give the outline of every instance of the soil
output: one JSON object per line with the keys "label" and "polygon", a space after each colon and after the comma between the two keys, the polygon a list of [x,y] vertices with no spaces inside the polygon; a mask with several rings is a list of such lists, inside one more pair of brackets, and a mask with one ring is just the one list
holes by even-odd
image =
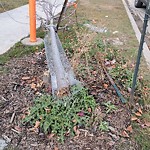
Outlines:
{"label": "soil", "polygon": [[[45,54],[44,49],[42,52],[38,52],[34,54],[20,58],[13,59],[3,66],[5,69],[5,73],[1,74],[0,79],[0,97],[1,95],[0,106],[1,110],[0,115],[1,116],[0,123],[1,128],[0,133],[3,137],[8,137],[11,141],[8,147],[21,150],[30,150],[28,149],[37,150],[51,150],[55,149],[66,150],[84,150],[88,149],[95,150],[113,150],[120,150],[121,147],[125,147],[122,149],[137,149],[136,143],[130,138],[126,137],[123,133],[126,128],[130,125],[130,113],[126,108],[119,100],[112,86],[108,84],[110,88],[106,89],[102,87],[103,82],[109,82],[106,80],[102,81],[99,77],[99,72],[93,71],[89,77],[85,78],[82,75],[78,74],[78,79],[84,82],[86,87],[89,89],[89,93],[95,96],[97,103],[106,102],[110,100],[117,106],[117,110],[110,114],[102,115],[100,114],[104,114],[104,110],[103,105],[99,110],[97,116],[100,117],[109,122],[110,129],[108,132],[104,132],[97,130],[95,126],[88,130],[84,129],[80,129],[80,136],[76,138],[70,137],[67,138],[64,144],[59,143],[55,137],[51,138],[50,135],[46,135],[40,131],[34,132],[29,131],[30,126],[23,125],[21,121],[29,107],[33,104],[33,99],[39,95],[43,93],[47,93],[51,94],[51,89],[50,85],[43,83],[43,73],[47,70],[47,66],[45,58]],[[94,59],[91,64],[93,63],[93,67],[96,69],[97,65],[94,63]]]}

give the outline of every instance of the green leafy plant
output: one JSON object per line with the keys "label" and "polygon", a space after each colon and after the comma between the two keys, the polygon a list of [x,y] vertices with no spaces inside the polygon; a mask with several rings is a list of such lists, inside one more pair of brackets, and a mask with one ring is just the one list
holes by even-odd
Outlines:
{"label": "green leafy plant", "polygon": [[106,107],[106,112],[107,114],[111,112],[112,112],[117,109],[115,105],[114,105],[109,101],[102,104]]}
{"label": "green leafy plant", "polygon": [[61,98],[61,99],[55,98],[57,97],[54,98],[48,95],[44,95],[40,97],[35,100],[35,104],[34,106],[30,108],[30,112],[28,116],[25,118],[24,122],[28,122],[32,125],[34,125],[36,121],[40,121],[40,128],[46,133],[52,133],[58,136],[62,143],[64,141],[65,133],[66,135],[69,131],[69,135],[73,135],[75,134],[73,128],[76,126],[84,126],[84,127],[88,126],[88,123],[92,114],[92,112],[95,108],[96,104],[94,99],[92,96],[88,95],[88,91],[84,88],[79,86],[75,86],[71,88],[71,92],[70,96]]}
{"label": "green leafy plant", "polygon": [[104,131],[108,131],[109,130],[108,125],[109,127],[109,123],[105,121],[101,121],[99,126],[99,130]]}

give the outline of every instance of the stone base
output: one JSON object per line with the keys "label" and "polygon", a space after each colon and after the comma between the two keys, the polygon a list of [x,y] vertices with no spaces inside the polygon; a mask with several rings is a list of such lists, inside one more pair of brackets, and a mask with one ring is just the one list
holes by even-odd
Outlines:
{"label": "stone base", "polygon": [[24,45],[31,46],[41,45],[43,43],[43,39],[39,38],[38,37],[36,42],[32,42],[31,43],[30,38],[26,38],[24,39],[20,42]]}

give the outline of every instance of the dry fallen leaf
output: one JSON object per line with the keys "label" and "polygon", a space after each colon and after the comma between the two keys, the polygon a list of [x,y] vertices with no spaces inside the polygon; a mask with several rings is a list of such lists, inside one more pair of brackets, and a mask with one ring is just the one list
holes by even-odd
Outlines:
{"label": "dry fallen leaf", "polygon": [[129,136],[127,132],[126,131],[122,131],[121,136],[127,138],[129,138]]}
{"label": "dry fallen leaf", "polygon": [[96,24],[96,22],[93,18],[92,23]]}
{"label": "dry fallen leaf", "polygon": [[31,84],[31,88],[35,90],[36,89],[36,85],[37,84],[33,83]]}
{"label": "dry fallen leaf", "polygon": [[34,132],[36,131],[36,128],[32,127],[34,128],[29,128],[29,131]]}
{"label": "dry fallen leaf", "polygon": [[42,87],[43,83],[43,81],[39,81],[41,82],[37,83],[37,87],[40,87],[38,88]]}
{"label": "dry fallen leaf", "polygon": [[91,113],[92,111],[92,109],[90,108],[88,108],[88,112]]}
{"label": "dry fallen leaf", "polygon": [[25,119],[26,115],[22,115],[21,118],[22,120]]}
{"label": "dry fallen leaf", "polygon": [[47,137],[48,139],[52,139],[53,136],[54,138],[55,134],[53,133],[49,134]]}
{"label": "dry fallen leaf", "polygon": [[57,148],[55,145],[54,150],[58,150],[58,146]]}
{"label": "dry fallen leaf", "polygon": [[139,112],[138,112],[134,114],[139,117],[143,115]]}
{"label": "dry fallen leaf", "polygon": [[40,122],[38,121],[36,121],[34,128],[38,128],[40,126]]}
{"label": "dry fallen leaf", "polygon": [[108,88],[108,84],[103,84],[104,88],[107,89]]}
{"label": "dry fallen leaf", "polygon": [[130,132],[131,134],[133,131],[131,124],[130,126],[128,126],[126,130]]}
{"label": "dry fallen leaf", "polygon": [[141,108],[139,108],[138,111],[142,114],[143,113]]}
{"label": "dry fallen leaf", "polygon": [[76,127],[75,125],[73,129],[76,135],[74,138],[75,138],[79,137],[80,131],[77,129],[77,125]]}
{"label": "dry fallen leaf", "polygon": [[22,80],[29,80],[31,78],[29,77],[26,76],[22,77]]}
{"label": "dry fallen leaf", "polygon": [[18,126],[15,126],[14,129],[20,132],[23,130]]}
{"label": "dry fallen leaf", "polygon": [[145,121],[145,125],[148,127],[150,127],[150,122]]}
{"label": "dry fallen leaf", "polygon": [[36,81],[36,77],[33,77],[32,80],[32,82],[35,82]]}
{"label": "dry fallen leaf", "polygon": [[74,123],[76,123],[77,122],[75,118],[74,120],[71,121]]}
{"label": "dry fallen leaf", "polygon": [[135,121],[139,119],[135,116],[132,116],[131,119],[131,121]]}
{"label": "dry fallen leaf", "polygon": [[50,113],[50,109],[49,108],[45,108],[45,110],[47,114]]}

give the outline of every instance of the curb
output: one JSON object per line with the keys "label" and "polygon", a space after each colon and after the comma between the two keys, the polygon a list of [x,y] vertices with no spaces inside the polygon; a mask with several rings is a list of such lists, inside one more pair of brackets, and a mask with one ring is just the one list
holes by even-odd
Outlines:
{"label": "curb", "polygon": [[[140,32],[136,23],[127,5],[125,1],[126,0],[122,0],[123,3],[128,16],[134,31],[137,39],[140,44],[141,35],[141,32]],[[146,41],[143,46],[143,54],[145,58],[147,65],[147,67],[150,71],[150,51],[146,43]]]}

